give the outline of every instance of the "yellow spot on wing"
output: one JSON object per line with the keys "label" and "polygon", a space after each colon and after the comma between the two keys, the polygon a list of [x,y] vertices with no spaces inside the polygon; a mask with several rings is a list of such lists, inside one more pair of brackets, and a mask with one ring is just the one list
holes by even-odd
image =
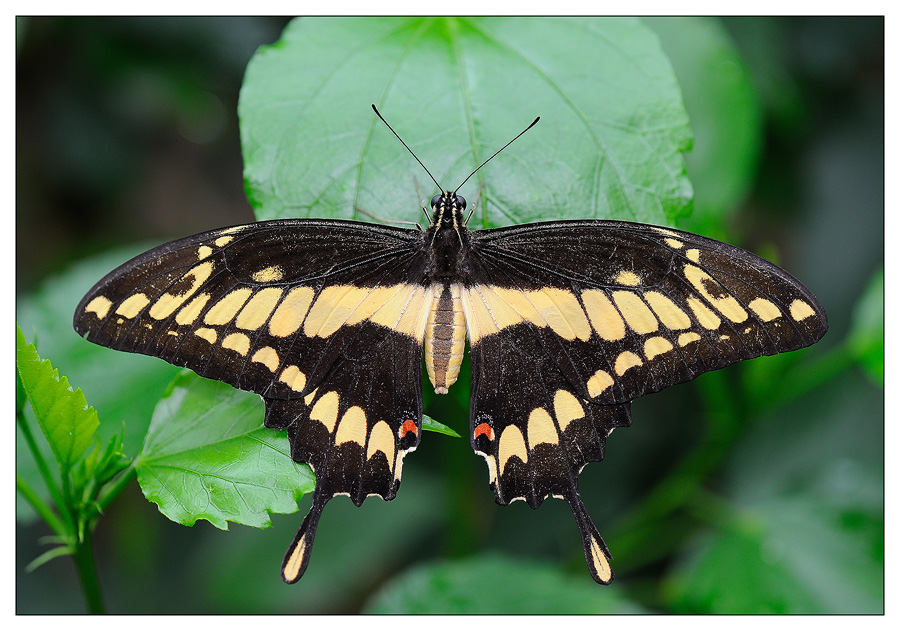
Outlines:
{"label": "yellow spot on wing", "polygon": [[205,246],[200,246],[198,249],[198,259],[201,260],[208,257],[212,252],[212,248]]}
{"label": "yellow spot on wing", "polygon": [[199,328],[193,333],[197,336],[207,341],[211,344],[215,343],[217,339],[217,334],[215,330],[208,328]]}
{"label": "yellow spot on wing", "polygon": [[644,294],[644,298],[649,304],[663,325],[670,329],[676,330],[689,328],[691,324],[690,317],[681,309],[677,306],[666,296],[658,292],[652,291]]}
{"label": "yellow spot on wing", "polygon": [[217,247],[222,247],[226,245],[231,242],[235,238],[232,236],[223,236],[216,239],[215,244]]}
{"label": "yellow spot on wing", "polygon": [[548,287],[537,291],[528,293],[541,314],[555,333],[568,340],[579,339],[585,341],[591,336],[591,328],[589,322],[577,298],[573,292],[562,289]]}
{"label": "yellow spot on wing", "polygon": [[173,313],[192,295],[193,295],[210,276],[213,269],[213,261],[209,261],[197,265],[182,276],[180,281],[192,277],[192,285],[185,292],[176,294],[166,293],[159,297],[150,309],[149,313],[152,318],[159,320],[167,318]]}
{"label": "yellow spot on wing", "polygon": [[498,453],[498,457],[500,464],[500,474],[502,475],[506,465],[510,458],[517,456],[523,463],[527,463],[528,459],[528,455],[525,443],[524,438],[519,428],[514,425],[509,425],[503,431],[499,440]]}
{"label": "yellow spot on wing", "polygon": [[631,271],[620,271],[616,277],[615,282],[622,285],[631,286],[637,286],[641,284],[641,279],[638,275]]}
{"label": "yellow spot on wing", "polygon": [[210,309],[206,314],[204,318],[204,323],[215,325],[222,325],[231,321],[250,296],[252,294],[252,290],[248,288],[240,288],[229,293],[222,298],[214,305]]}
{"label": "yellow spot on wing", "polygon": [[252,362],[262,363],[264,365],[273,373],[277,370],[280,364],[280,359],[275,349],[271,347],[267,346],[257,350],[251,358]]}
{"label": "yellow spot on wing", "polygon": [[197,318],[204,307],[210,298],[210,294],[206,293],[202,293],[196,297],[177,313],[175,319],[177,324],[182,325],[192,324]]}
{"label": "yellow spot on wing", "polygon": [[[685,276],[698,292],[712,304],[715,308],[732,322],[739,323],[747,320],[748,314],[732,295],[716,281],[700,268],[692,265],[685,265],[684,270]],[[718,295],[713,295],[711,290],[719,289]]]}
{"label": "yellow spot on wing", "polygon": [[394,328],[395,331],[405,334],[421,342],[424,337],[424,333],[431,304],[433,299],[432,288],[430,287],[417,286],[405,308],[401,317]]}
{"label": "yellow spot on wing", "polygon": [[667,238],[663,241],[670,247],[674,249],[679,249],[684,246],[682,242],[672,238]]}
{"label": "yellow spot on wing", "polygon": [[696,341],[700,341],[701,337],[698,333],[694,332],[687,332],[681,334],[678,339],[678,345],[682,347],[686,346],[686,345]]}
{"label": "yellow spot on wing", "polygon": [[142,293],[138,293],[130,296],[119,305],[115,313],[129,319],[131,319],[138,315],[150,301],[148,297]]}
{"label": "yellow spot on wing", "polygon": [[[545,327],[549,326],[534,304],[529,297],[529,294],[521,290],[513,288],[504,288],[493,286],[487,287],[493,295],[499,300],[507,304],[518,316],[519,321],[524,320],[534,325],[541,327]],[[485,294],[491,306],[491,294]]]}
{"label": "yellow spot on wing", "polygon": [[248,330],[255,330],[264,324],[281,298],[283,291],[281,288],[273,287],[267,287],[257,292],[246,304],[238,315],[235,323],[237,327]]}
{"label": "yellow spot on wing", "polygon": [[252,279],[257,282],[261,283],[276,282],[283,278],[283,269],[277,265],[275,266],[271,266],[258,271],[252,274]]}
{"label": "yellow spot on wing", "polygon": [[339,400],[338,392],[330,391],[319,398],[313,407],[310,413],[310,418],[321,422],[327,428],[329,432],[333,432],[337,419]]}
{"label": "yellow spot on wing", "polygon": [[388,465],[392,470],[394,465],[395,445],[393,434],[388,424],[384,421],[379,421],[373,428],[369,436],[366,459],[370,459],[379,451],[385,455],[387,460]]}
{"label": "yellow spot on wing", "polygon": [[673,349],[673,345],[668,339],[658,336],[646,340],[644,344],[644,353],[647,359],[650,360],[656,356],[667,352]]}
{"label": "yellow spot on wing", "polygon": [[815,312],[809,304],[799,299],[796,299],[791,303],[790,308],[791,317],[796,321],[801,321],[807,318],[815,315]]}
{"label": "yellow spot on wing", "polygon": [[244,333],[232,333],[224,338],[222,342],[222,347],[228,349],[233,350],[243,356],[244,356],[249,352],[250,342],[249,338]]}
{"label": "yellow spot on wing", "polygon": [[621,376],[628,370],[633,367],[641,366],[644,362],[635,353],[628,351],[624,351],[616,358],[614,368],[617,375]]}
{"label": "yellow spot on wing", "polygon": [[349,300],[354,300],[357,296],[357,289],[351,285],[333,285],[323,289],[319,293],[303,324],[303,334],[307,337],[327,337],[339,329],[350,314],[351,307],[341,304],[344,298],[349,296]]}
{"label": "yellow spot on wing", "polygon": [[561,431],[564,431],[571,421],[584,417],[585,413],[581,404],[575,396],[568,391],[559,389],[554,396],[554,412]]}
{"label": "yellow spot on wing", "polygon": [[608,583],[612,577],[612,570],[608,560],[594,537],[592,535],[590,547],[591,557],[592,564],[597,575],[603,582]]}
{"label": "yellow spot on wing", "polygon": [[398,295],[398,293],[407,286],[400,284],[387,286],[359,289],[349,303],[350,312],[346,319],[346,325],[352,325],[357,324],[372,317],[375,313]]}
{"label": "yellow spot on wing", "polygon": [[103,320],[106,316],[112,304],[110,300],[103,296],[97,296],[89,302],[85,308],[85,313],[92,312],[96,314],[99,319]]}
{"label": "yellow spot on wing", "polygon": [[[475,317],[474,328],[477,332],[477,337],[482,338],[489,334],[495,333],[502,329],[519,323],[523,321],[523,317],[490,285],[474,285],[470,292]],[[514,289],[520,296],[525,297],[524,293]]]}
{"label": "yellow spot on wing", "polygon": [[302,392],[306,384],[306,375],[295,365],[290,365],[283,370],[278,379],[289,386],[293,390],[297,392]]}
{"label": "yellow spot on wing", "polygon": [[275,337],[286,337],[297,331],[301,325],[314,296],[314,290],[310,287],[296,287],[289,291],[272,316],[269,323],[269,332]]}
{"label": "yellow spot on wing", "polygon": [[338,445],[348,442],[354,442],[361,446],[365,446],[367,431],[366,415],[362,408],[358,406],[352,406],[345,412],[340,421],[335,437],[335,444]]}
{"label": "yellow spot on wing", "polygon": [[598,370],[588,379],[587,384],[588,391],[591,397],[596,397],[614,384],[614,380],[609,373],[603,370]]}
{"label": "yellow spot on wing", "polygon": [[658,322],[650,309],[641,299],[636,293],[629,291],[615,291],[612,295],[615,303],[627,323],[636,333],[645,334],[653,332],[658,329]]}
{"label": "yellow spot on wing", "polygon": [[756,298],[748,304],[749,308],[764,322],[768,322],[781,317],[781,312],[777,306],[767,299],[761,298]]}
{"label": "yellow spot on wing", "polygon": [[527,433],[528,444],[530,449],[541,443],[558,444],[559,438],[556,429],[548,412],[543,407],[539,407],[532,410],[528,418]]}
{"label": "yellow spot on wing", "polygon": [[304,534],[291,551],[283,570],[283,574],[285,579],[292,582],[296,580],[302,566],[307,550],[305,539],[306,535]]}
{"label": "yellow spot on wing", "polygon": [[686,257],[690,260],[696,263],[699,262],[700,254],[699,249],[690,249],[686,251]]}
{"label": "yellow spot on wing", "polygon": [[718,328],[721,323],[720,318],[695,296],[688,296],[688,304],[700,324],[705,328],[711,330]]}
{"label": "yellow spot on wing", "polygon": [[581,297],[593,328],[602,339],[609,341],[616,341],[622,339],[626,333],[625,324],[618,312],[604,292],[599,290],[590,290],[582,292]]}

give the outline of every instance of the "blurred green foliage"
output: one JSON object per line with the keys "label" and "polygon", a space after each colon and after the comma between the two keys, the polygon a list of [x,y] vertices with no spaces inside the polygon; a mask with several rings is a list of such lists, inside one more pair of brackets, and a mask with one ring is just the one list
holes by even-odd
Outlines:
{"label": "blurred green foliage", "polygon": [[[549,501],[538,511],[493,505],[482,460],[474,457],[467,441],[431,433],[405,464],[403,490],[393,502],[333,502],[321,520],[313,566],[299,585],[284,586],[276,570],[299,517],[272,515],[272,532],[238,527],[222,533],[204,521],[188,529],[164,519],[134,484],[107,509],[94,536],[98,570],[109,610],[116,613],[325,612],[484,612],[874,613],[883,611],[883,257],[883,20],[875,18],[666,18],[622,25],[652,50],[656,36],[677,77],[695,137],[686,165],[695,193],[694,213],[676,225],[756,250],[791,271],[817,294],[829,314],[831,330],[821,343],[806,351],[756,360],[634,402],[634,426],[610,437],[605,462],[584,469],[582,494],[613,553],[617,579],[610,589],[593,586],[586,574],[578,534],[563,503]],[[178,370],[158,360],[110,351],[83,342],[71,329],[72,308],[95,280],[149,244],[120,246],[149,238],[155,242],[253,218],[243,193],[236,113],[238,90],[254,48],[277,41],[285,20],[230,18],[30,18],[17,24],[17,319],[42,356],[81,387],[100,416],[102,442],[125,427],[124,452],[137,454],[157,405]],[[255,60],[247,79],[258,81],[240,103],[248,195],[262,209],[285,203],[257,185],[311,186],[301,171],[258,178],[263,160],[249,132],[280,115],[298,122],[293,134],[272,144],[316,157],[315,140],[360,130],[371,135],[370,174],[335,165],[335,186],[317,207],[348,213],[355,202],[383,216],[417,219],[412,162],[388,135],[366,127],[368,103],[386,98],[384,112],[442,181],[461,178],[475,156],[501,144],[538,113],[543,122],[479,177],[487,190],[483,223],[533,220],[541,207],[568,216],[586,195],[584,216],[625,216],[606,192],[531,163],[537,147],[577,175],[584,146],[569,136],[552,98],[494,78],[515,70],[514,55],[495,48],[519,28],[512,22],[472,22],[447,36],[465,44],[470,94],[447,93],[444,61],[418,66],[442,50],[427,21],[407,23],[422,48],[394,67],[389,36],[398,21],[291,23],[285,39]],[[23,568],[45,550],[36,541],[49,531],[26,507],[17,510],[17,612],[81,612],[85,610],[70,563],[61,558],[28,574]],[[302,73],[263,69],[271,55],[301,61],[289,51],[318,41],[335,55],[359,45],[394,72],[390,90],[362,70],[333,76],[334,113],[324,98],[292,113],[290,95],[303,94]],[[560,48],[568,24],[558,20],[523,20],[534,61]],[[469,397],[461,386],[439,401],[426,400],[426,413],[464,434]],[[454,145],[459,104],[471,103],[477,141],[469,155]],[[18,438],[16,471],[39,488],[41,479]],[[288,188],[288,204],[298,215],[310,206],[300,188]],[[357,121],[322,130],[306,119]],[[630,103],[615,93],[596,110]],[[684,203],[675,200],[669,218],[679,214]],[[484,79],[477,64],[490,58]],[[685,143],[679,130],[671,146]]]}

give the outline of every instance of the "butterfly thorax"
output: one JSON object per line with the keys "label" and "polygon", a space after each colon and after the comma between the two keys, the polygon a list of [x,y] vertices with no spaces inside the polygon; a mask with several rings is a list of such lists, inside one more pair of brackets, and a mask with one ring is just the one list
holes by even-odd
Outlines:
{"label": "butterfly thorax", "polygon": [[466,203],[464,198],[451,192],[445,192],[432,198],[433,219],[425,234],[425,242],[429,257],[425,272],[431,281],[432,303],[429,312],[424,341],[426,368],[436,393],[446,393],[448,388],[456,381],[464,352],[465,340],[465,320],[460,295],[460,282],[465,274],[465,262],[469,244],[468,230],[464,227],[463,214]]}
{"label": "butterfly thorax", "polygon": [[463,223],[463,213],[466,204],[465,199],[451,192],[445,192],[432,198],[432,221],[425,233],[425,243],[430,256],[426,269],[426,275],[435,282],[446,284],[458,279],[464,270],[461,264],[464,260],[469,241],[468,232]]}

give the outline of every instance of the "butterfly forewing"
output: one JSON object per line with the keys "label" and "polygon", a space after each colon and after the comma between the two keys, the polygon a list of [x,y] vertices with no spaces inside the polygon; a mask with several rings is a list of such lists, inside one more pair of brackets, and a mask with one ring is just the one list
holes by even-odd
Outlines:
{"label": "butterfly forewing", "polygon": [[470,306],[466,318],[478,320],[473,347],[484,337],[521,327],[530,329],[579,395],[601,403],[622,403],[745,359],[797,349],[815,343],[827,329],[826,314],[813,295],[801,283],[776,266],[745,250],[680,231],[624,222],[554,222],[473,233],[472,278],[463,295]]}

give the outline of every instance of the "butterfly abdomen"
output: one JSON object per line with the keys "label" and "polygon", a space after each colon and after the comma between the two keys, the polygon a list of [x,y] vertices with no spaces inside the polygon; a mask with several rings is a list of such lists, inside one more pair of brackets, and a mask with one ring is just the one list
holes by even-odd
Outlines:
{"label": "butterfly abdomen", "polygon": [[461,305],[459,284],[445,283],[442,288],[439,284],[434,290],[434,294],[439,297],[433,302],[429,315],[424,342],[424,350],[428,375],[438,394],[446,394],[449,388],[457,379],[464,352],[465,340],[465,320]]}

